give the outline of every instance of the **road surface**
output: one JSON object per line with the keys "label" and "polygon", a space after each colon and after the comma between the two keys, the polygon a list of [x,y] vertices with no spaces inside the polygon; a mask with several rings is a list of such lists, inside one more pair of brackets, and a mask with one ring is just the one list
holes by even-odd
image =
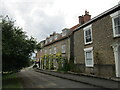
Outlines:
{"label": "road surface", "polygon": [[22,71],[18,73],[19,78],[20,76],[21,81],[23,84],[24,88],[97,88],[97,87],[86,84],[84,84],[82,83],[69,80],[60,78],[54,76],[48,75],[41,73],[33,71],[33,70],[28,69],[26,70],[20,70]]}

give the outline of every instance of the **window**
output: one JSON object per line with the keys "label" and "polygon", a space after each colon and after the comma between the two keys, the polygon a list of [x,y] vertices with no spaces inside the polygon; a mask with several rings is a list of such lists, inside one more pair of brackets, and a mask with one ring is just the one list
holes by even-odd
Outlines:
{"label": "window", "polygon": [[116,37],[120,36],[120,10],[110,15],[112,18],[113,29],[113,33],[114,37]]}
{"label": "window", "polygon": [[54,68],[58,69],[56,68],[58,68],[58,64],[56,59],[53,59],[53,64]]}
{"label": "window", "polygon": [[52,54],[52,49],[50,47],[50,53],[48,54]]}
{"label": "window", "polygon": [[57,40],[57,35],[56,36],[55,34],[54,39]]}
{"label": "window", "polygon": [[92,43],[92,25],[90,25],[88,26],[83,29],[84,31],[84,38],[85,44],[89,44]]}
{"label": "window", "polygon": [[86,67],[93,67],[93,47],[89,48],[84,49],[85,53],[85,63]]}
{"label": "window", "polygon": [[47,50],[45,50],[45,56],[47,54]]}
{"label": "window", "polygon": [[54,54],[56,54],[56,47],[54,47]]}
{"label": "window", "polygon": [[42,53],[42,49],[41,48],[40,53]]}
{"label": "window", "polygon": [[41,47],[43,47],[43,43],[41,43]]}
{"label": "window", "polygon": [[66,45],[64,43],[62,46],[62,53],[66,53]]}
{"label": "window", "polygon": [[45,44],[48,44],[49,40],[49,38],[47,38],[45,42]]}
{"label": "window", "polygon": [[47,40],[46,39],[45,44],[47,44]]}
{"label": "window", "polygon": [[74,59],[74,64],[77,64],[77,61],[75,60],[77,60],[75,56]]}
{"label": "window", "polygon": [[66,36],[66,30],[63,30],[62,33],[62,37],[65,36]]}
{"label": "window", "polygon": [[52,42],[53,38],[53,36],[50,37],[50,42]]}
{"label": "window", "polygon": [[44,64],[46,67],[46,56],[44,60]]}

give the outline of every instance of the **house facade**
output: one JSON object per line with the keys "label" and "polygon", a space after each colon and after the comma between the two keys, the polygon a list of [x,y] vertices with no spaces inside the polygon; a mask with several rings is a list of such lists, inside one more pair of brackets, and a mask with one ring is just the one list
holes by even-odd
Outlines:
{"label": "house facade", "polygon": [[[52,34],[43,41],[39,43],[44,43],[41,45],[43,45],[40,51],[38,51],[37,57],[38,59],[36,60],[40,61],[40,67],[41,69],[45,69],[44,67],[46,63],[46,59],[44,59],[44,64],[42,61],[42,57],[45,55],[51,55],[55,56],[57,54],[61,53],[62,57],[66,57],[69,63],[71,59],[73,62],[73,66],[71,69],[71,71],[75,72],[82,73],[89,75],[93,75],[103,77],[120,77],[120,5],[116,5],[116,6],[91,19],[91,15],[89,15],[89,12],[85,11],[85,15],[79,16],[79,24],[76,25],[69,29],[66,29],[66,28],[62,30],[62,33],[54,33]],[[57,68],[58,67],[57,62],[55,59],[53,62],[55,68]]]}
{"label": "house facade", "polygon": [[[39,43],[43,45],[39,51],[38,50],[37,57],[37,61],[40,62],[40,68],[42,69],[46,69],[46,65],[47,61],[46,57],[45,57],[43,63],[42,60],[43,56],[47,56],[50,58],[50,56],[55,57],[59,54],[60,55],[68,60],[70,59],[70,40],[69,36],[71,32],[71,30],[66,28],[62,30],[62,33],[57,33],[55,32],[45,39],[43,43],[43,41]],[[53,59],[53,68],[56,69],[58,68],[58,63],[56,59]],[[50,61],[49,62],[50,64]],[[50,68],[50,65],[49,66]]]}
{"label": "house facade", "polygon": [[98,76],[109,77],[120,77],[120,6],[118,5],[101,14],[87,22],[82,25],[77,29],[74,32],[74,59],[75,63],[73,72],[74,71],[76,71],[82,73],[90,74]]}

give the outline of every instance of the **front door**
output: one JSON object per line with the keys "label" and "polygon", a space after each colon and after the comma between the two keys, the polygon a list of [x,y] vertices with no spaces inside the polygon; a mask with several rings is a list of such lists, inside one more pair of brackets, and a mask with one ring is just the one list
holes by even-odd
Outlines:
{"label": "front door", "polygon": [[115,61],[115,67],[116,77],[120,77],[120,40],[115,41],[112,45],[111,45],[113,49]]}
{"label": "front door", "polygon": [[118,43],[114,43],[116,44],[113,44],[112,48],[113,46],[113,48],[115,60],[115,67],[116,77],[120,77],[120,44]]}

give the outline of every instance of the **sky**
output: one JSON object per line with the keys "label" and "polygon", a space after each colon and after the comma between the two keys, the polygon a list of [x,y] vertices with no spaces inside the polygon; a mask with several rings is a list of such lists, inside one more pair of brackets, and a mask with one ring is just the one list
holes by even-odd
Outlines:
{"label": "sky", "polygon": [[6,16],[7,15],[14,20],[16,20],[16,25],[21,27],[27,34],[28,36],[32,36],[39,42],[43,40],[47,37],[54,32],[62,33],[61,32],[61,30],[65,28],[70,28],[75,25],[79,23],[78,20],[78,16],[84,15],[86,9],[88,11],[92,18],[96,16],[109,9],[118,4],[119,0],[0,0],[0,15]]}

